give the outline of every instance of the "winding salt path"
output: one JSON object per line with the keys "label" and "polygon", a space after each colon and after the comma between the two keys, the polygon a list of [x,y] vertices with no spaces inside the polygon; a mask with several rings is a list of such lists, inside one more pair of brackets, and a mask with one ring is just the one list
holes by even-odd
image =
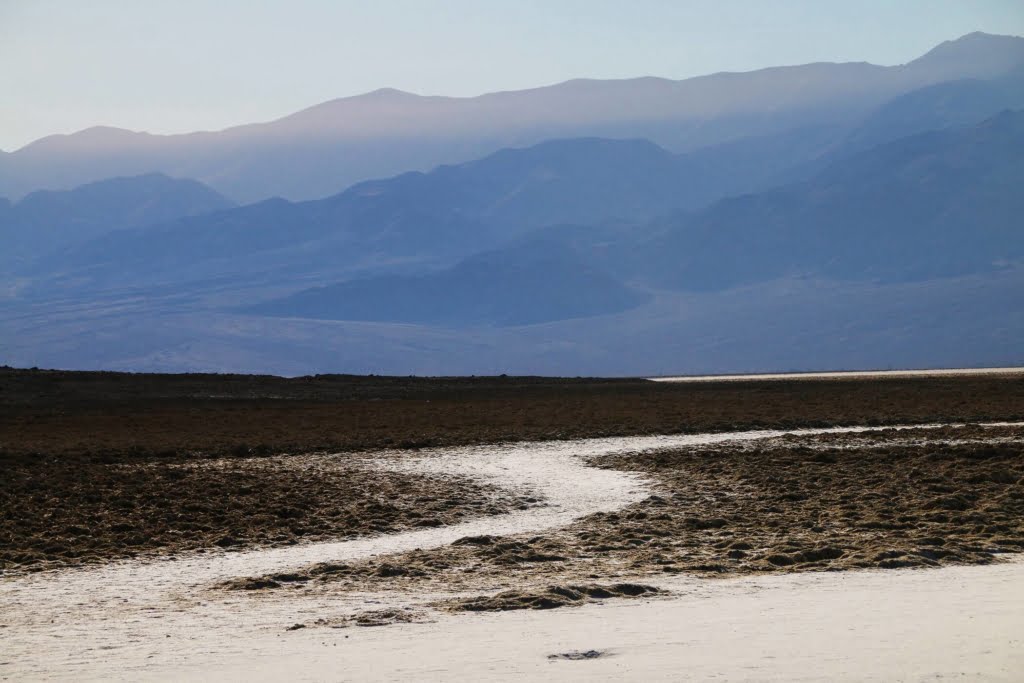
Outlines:
{"label": "winding salt path", "polygon": [[[241,661],[280,638],[284,626],[333,612],[386,607],[387,596],[354,594],[340,598],[284,592],[258,601],[209,593],[208,586],[225,579],[286,571],[316,562],[356,560],[370,556],[445,545],[463,536],[538,532],[563,526],[595,512],[616,510],[650,496],[648,484],[635,474],[587,467],[583,458],[621,452],[648,452],[656,450],[771,438],[789,434],[806,435],[871,431],[879,428],[856,427],[796,430],[772,430],[693,435],[631,437],[431,450],[400,458],[383,455],[377,462],[378,466],[427,474],[460,474],[543,499],[548,505],[443,527],[340,542],[309,544],[276,549],[190,554],[173,559],[120,562],[102,567],[49,572],[0,580],[0,677],[18,679],[134,679],[163,670],[163,676],[176,679],[187,672],[182,667],[201,661]],[[939,425],[895,426],[906,431]],[[203,678],[194,668],[188,676]]]}

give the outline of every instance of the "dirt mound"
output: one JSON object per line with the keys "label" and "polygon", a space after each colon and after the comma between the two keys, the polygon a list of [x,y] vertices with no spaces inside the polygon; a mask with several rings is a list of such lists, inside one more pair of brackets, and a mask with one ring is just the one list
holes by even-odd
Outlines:
{"label": "dirt mound", "polygon": [[377,627],[405,623],[428,623],[431,618],[423,611],[410,608],[396,608],[394,609],[368,610],[338,618],[323,618],[315,620],[310,626],[335,628],[362,627]]}
{"label": "dirt mound", "polygon": [[608,656],[610,653],[606,651],[594,650],[587,650],[585,651],[573,651],[548,655],[548,660],[557,660],[580,661],[590,660]]}
{"label": "dirt mound", "polygon": [[516,590],[503,592],[492,596],[486,596],[448,601],[441,605],[452,611],[499,611],[531,609],[539,610],[581,605],[591,602],[612,598],[636,598],[661,593],[659,589],[646,585],[623,583],[610,585],[588,584],[583,585],[551,586],[541,590]]}

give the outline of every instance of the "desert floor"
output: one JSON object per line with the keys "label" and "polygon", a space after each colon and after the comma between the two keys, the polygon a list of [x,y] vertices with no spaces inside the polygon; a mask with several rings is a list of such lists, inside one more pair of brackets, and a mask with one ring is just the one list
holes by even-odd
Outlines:
{"label": "desert floor", "polygon": [[5,370],[0,370],[0,677],[15,679],[305,678],[310,680],[535,678],[920,679],[946,675],[1009,681],[1024,665],[1024,564],[1016,559],[1024,544],[1024,380],[1019,373],[658,383],[639,380],[461,378],[159,376]]}

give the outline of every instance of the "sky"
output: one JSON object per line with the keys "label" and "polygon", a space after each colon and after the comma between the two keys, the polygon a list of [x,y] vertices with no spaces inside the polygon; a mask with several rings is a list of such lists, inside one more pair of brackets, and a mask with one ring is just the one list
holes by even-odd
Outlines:
{"label": "sky", "polygon": [[363,0],[88,0],[0,0],[0,149],[11,151],[43,136],[103,125],[160,133],[213,130],[249,122],[270,120],[327,100],[389,87],[416,93],[461,96],[541,86],[576,78],[625,78],[650,75],[678,79],[704,74],[819,61],[865,61],[888,65],[908,62],[941,42],[975,31],[1024,36],[1024,0]]}

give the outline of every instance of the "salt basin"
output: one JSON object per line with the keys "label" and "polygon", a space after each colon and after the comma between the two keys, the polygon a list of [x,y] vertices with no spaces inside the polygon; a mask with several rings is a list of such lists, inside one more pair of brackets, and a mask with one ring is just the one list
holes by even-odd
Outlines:
{"label": "salt basin", "polygon": [[[951,679],[1018,682],[1024,669],[1024,562],[1018,560],[994,565],[915,570],[774,575],[767,577],[715,580],[681,579],[655,584],[675,591],[674,597],[643,602],[615,602],[554,611],[441,616],[437,623],[337,630],[288,632],[253,643],[252,654],[234,657],[201,657],[181,666],[171,662],[144,672],[143,679],[206,678],[225,680],[382,681],[636,680],[641,681],[915,681]],[[596,651],[602,656],[578,661],[551,659],[551,654]]]}
{"label": "salt basin", "polygon": [[[324,595],[287,591],[257,600],[210,591],[211,584],[232,578],[286,571],[316,562],[355,560],[382,554],[443,545],[465,536],[543,532],[597,512],[614,511],[651,494],[648,482],[633,474],[587,467],[585,458],[619,452],[637,453],[802,434],[863,432],[867,427],[593,439],[430,450],[414,456],[380,455],[377,466],[430,474],[460,474],[536,496],[547,505],[443,527],[337,542],[238,552],[216,551],[3,578],[0,582],[0,678],[15,680],[396,680],[465,680],[638,678],[651,679],[711,678],[808,680],[917,678],[963,672],[970,677],[1008,680],[1024,669],[1019,634],[1024,634],[1024,564],[1017,562],[931,571],[865,572],[717,580],[661,578],[654,584],[672,591],[674,597],[550,612],[452,616],[437,613],[435,623],[368,628],[284,630],[291,624],[315,621],[318,617],[408,605],[425,596],[381,594]],[[602,653],[584,661],[547,657],[576,650]],[[938,425],[898,426],[906,431]]]}

